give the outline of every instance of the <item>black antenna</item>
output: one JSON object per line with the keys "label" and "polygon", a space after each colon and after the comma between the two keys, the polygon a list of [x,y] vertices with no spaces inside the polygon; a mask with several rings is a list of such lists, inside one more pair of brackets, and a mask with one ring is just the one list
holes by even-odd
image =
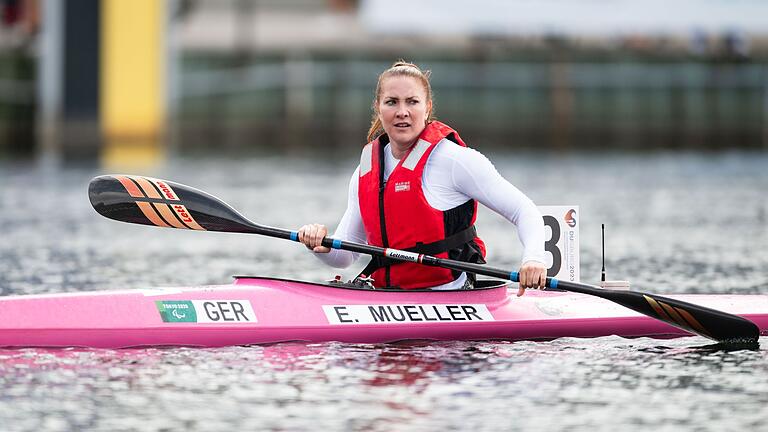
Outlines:
{"label": "black antenna", "polygon": [[602,232],[601,236],[602,242],[602,264],[601,281],[604,282],[606,281],[605,260],[605,225],[601,223],[602,227]]}

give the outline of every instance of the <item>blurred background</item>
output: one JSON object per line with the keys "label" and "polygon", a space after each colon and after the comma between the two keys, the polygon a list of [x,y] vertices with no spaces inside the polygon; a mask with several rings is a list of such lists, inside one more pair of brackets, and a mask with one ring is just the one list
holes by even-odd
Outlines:
{"label": "blurred background", "polygon": [[768,149],[768,3],[761,0],[648,0],[641,2],[626,0],[477,0],[470,3],[458,0],[145,0],[2,0],[0,30],[0,158],[42,158],[47,160],[96,159],[107,165],[150,164],[178,155],[266,152],[289,155],[310,152],[351,155],[362,142],[370,120],[372,93],[378,73],[400,57],[432,70],[438,117],[456,127],[475,147],[504,150],[530,148],[560,151],[611,149]]}

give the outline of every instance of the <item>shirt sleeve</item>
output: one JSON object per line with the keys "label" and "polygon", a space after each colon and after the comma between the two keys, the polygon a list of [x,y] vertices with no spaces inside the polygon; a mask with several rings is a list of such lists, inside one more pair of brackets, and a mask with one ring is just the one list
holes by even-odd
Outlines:
{"label": "shirt sleeve", "polygon": [[[348,201],[347,208],[332,237],[332,238],[341,240],[367,244],[367,238],[365,231],[359,206],[358,194],[359,180],[359,165],[351,177],[348,189]],[[328,253],[313,253],[316,257],[329,266],[337,268],[345,268],[350,266],[356,261],[360,254],[349,251],[337,249],[333,249]]]}
{"label": "shirt sleeve", "polygon": [[542,215],[531,199],[500,175],[489,159],[476,150],[455,145],[455,155],[452,159],[452,181],[456,190],[478,201],[495,212],[503,216],[517,227],[519,239],[523,247],[522,263],[531,260],[545,263],[544,240],[545,233]]}

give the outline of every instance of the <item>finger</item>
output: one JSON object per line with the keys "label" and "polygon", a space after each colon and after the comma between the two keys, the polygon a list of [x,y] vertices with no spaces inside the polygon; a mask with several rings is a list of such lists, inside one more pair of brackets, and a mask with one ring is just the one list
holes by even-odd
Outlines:
{"label": "finger", "polygon": [[324,237],[324,232],[318,227],[316,227],[316,231],[314,233],[314,239],[313,237],[314,242],[314,246],[320,246],[322,245],[322,241]]}
{"label": "finger", "polygon": [[305,225],[298,229],[298,238],[299,242],[304,243],[305,243],[305,239],[307,227],[307,225]]}
{"label": "finger", "polygon": [[528,288],[530,285],[530,280],[529,269],[525,268],[522,268],[520,272],[520,284],[523,289]]}
{"label": "finger", "polygon": [[539,274],[539,285],[540,289],[545,289],[546,287],[546,280],[547,276],[545,271],[541,270]]}
{"label": "finger", "polygon": [[522,284],[519,284],[519,287],[517,295],[518,297],[522,296],[525,292],[525,289]]}
{"label": "finger", "polygon": [[303,244],[309,249],[311,249],[315,246],[311,244],[313,235],[313,231],[314,227],[311,225],[305,225],[300,229],[299,236],[299,241]]}
{"label": "finger", "polygon": [[315,226],[311,224],[308,228],[306,237],[307,245],[307,246],[311,248],[315,246],[314,241],[316,230]]}

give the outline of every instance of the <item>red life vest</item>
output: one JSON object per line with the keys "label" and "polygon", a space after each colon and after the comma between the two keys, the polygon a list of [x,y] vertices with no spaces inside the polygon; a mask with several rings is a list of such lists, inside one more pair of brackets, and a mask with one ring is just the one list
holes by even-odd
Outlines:
{"label": "red life vest", "polygon": [[[422,177],[428,158],[439,142],[446,139],[466,147],[456,131],[441,122],[433,121],[424,130],[417,141],[384,182],[384,146],[390,141],[385,133],[364,147],[361,158],[358,197],[363,222],[369,244],[377,246],[411,251],[439,257],[484,263],[485,245],[476,235],[474,228],[477,211],[477,202],[471,199],[458,207],[444,211],[436,209],[429,205],[422,189]],[[362,273],[373,278],[375,287],[387,286],[414,289],[435,286],[451,282],[460,276],[460,272],[439,268],[375,258]]]}

